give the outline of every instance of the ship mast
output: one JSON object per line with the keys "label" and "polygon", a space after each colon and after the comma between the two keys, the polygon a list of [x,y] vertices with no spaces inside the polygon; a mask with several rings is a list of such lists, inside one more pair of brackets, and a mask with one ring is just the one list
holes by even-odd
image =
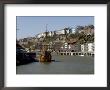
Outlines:
{"label": "ship mast", "polygon": [[46,25],[46,29],[45,36],[44,40],[42,44],[42,50],[40,58],[41,63],[42,62],[50,62],[51,60],[51,53],[47,51],[48,49],[47,36],[48,33],[47,28],[47,23]]}
{"label": "ship mast", "polygon": [[47,40],[47,32],[48,34],[47,29],[47,25],[49,24],[46,24],[46,37],[45,37]]}
{"label": "ship mast", "polygon": [[47,33],[48,35],[47,26],[49,24],[46,24],[45,28],[46,28],[44,41],[43,42],[43,48],[42,46],[43,50],[47,50]]}

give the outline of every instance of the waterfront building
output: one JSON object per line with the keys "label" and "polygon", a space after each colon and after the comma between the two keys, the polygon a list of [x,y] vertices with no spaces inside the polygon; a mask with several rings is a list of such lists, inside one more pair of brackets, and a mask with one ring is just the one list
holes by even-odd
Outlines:
{"label": "waterfront building", "polygon": [[87,55],[92,56],[94,55],[94,43],[91,43],[79,44],[78,43],[72,44],[65,42],[61,47],[59,51],[59,54],[62,55],[79,55],[79,56],[83,55],[83,56]]}
{"label": "waterfront building", "polygon": [[61,46],[60,50],[63,51],[76,52],[81,52],[81,45],[79,44],[75,44],[68,42],[70,43],[66,42]]}
{"label": "waterfront building", "polygon": [[84,43],[86,44],[82,44],[81,47],[81,52],[94,52],[94,43]]}
{"label": "waterfront building", "polygon": [[86,44],[82,44],[81,47],[81,52],[88,52],[88,43],[84,43]]}
{"label": "waterfront building", "polygon": [[88,43],[88,52],[94,52],[94,43]]}

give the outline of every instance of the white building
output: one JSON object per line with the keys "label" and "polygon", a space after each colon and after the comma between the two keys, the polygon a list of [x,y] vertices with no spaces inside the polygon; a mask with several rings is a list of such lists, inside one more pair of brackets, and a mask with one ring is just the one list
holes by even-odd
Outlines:
{"label": "white building", "polygon": [[48,31],[48,36],[53,36],[54,35],[54,31],[50,31],[49,33]]}
{"label": "white building", "polygon": [[38,34],[37,33],[37,38],[40,38],[42,35],[42,33]]}
{"label": "white building", "polygon": [[70,32],[69,28],[67,31],[66,29],[66,33],[69,34]]}
{"label": "white building", "polygon": [[88,43],[88,52],[94,52],[94,43]]}
{"label": "white building", "polygon": [[58,35],[63,34],[65,34],[65,31],[63,30],[59,30],[57,31],[54,32]]}
{"label": "white building", "polygon": [[82,44],[81,47],[81,52],[94,52],[94,43],[85,43],[87,44]]}
{"label": "white building", "polygon": [[37,38],[45,37],[46,35],[45,31],[44,33],[37,34]]}
{"label": "white building", "polygon": [[86,51],[84,49],[84,44],[82,44],[81,47],[81,52],[82,52]]}
{"label": "white building", "polygon": [[64,43],[64,48],[68,48],[68,43]]}
{"label": "white building", "polygon": [[68,51],[77,52],[81,52],[81,48],[80,44],[73,44],[75,45],[69,44],[65,42],[62,46],[61,49],[62,51],[66,51],[64,50]]}
{"label": "white building", "polygon": [[73,35],[75,33],[75,29],[73,27],[72,31]]}

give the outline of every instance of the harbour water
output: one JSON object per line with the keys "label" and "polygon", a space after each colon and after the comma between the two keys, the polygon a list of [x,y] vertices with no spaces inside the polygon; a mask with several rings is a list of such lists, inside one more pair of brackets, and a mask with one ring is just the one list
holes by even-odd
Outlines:
{"label": "harbour water", "polygon": [[35,62],[24,65],[17,66],[16,71],[17,74],[94,74],[94,57],[90,56],[66,56],[56,55],[52,55],[52,59],[56,61],[43,63],[39,62]]}

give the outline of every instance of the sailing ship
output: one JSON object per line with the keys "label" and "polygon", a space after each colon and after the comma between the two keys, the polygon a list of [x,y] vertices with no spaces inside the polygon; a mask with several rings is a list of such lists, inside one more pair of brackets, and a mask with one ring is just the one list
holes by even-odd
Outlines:
{"label": "sailing ship", "polygon": [[40,49],[39,59],[38,57],[39,62],[51,62],[52,60],[51,51],[48,51],[49,47],[49,45],[47,41],[47,32],[48,34],[47,29],[47,24],[46,26],[46,30],[45,34],[46,34],[45,38],[42,43],[42,45]]}

